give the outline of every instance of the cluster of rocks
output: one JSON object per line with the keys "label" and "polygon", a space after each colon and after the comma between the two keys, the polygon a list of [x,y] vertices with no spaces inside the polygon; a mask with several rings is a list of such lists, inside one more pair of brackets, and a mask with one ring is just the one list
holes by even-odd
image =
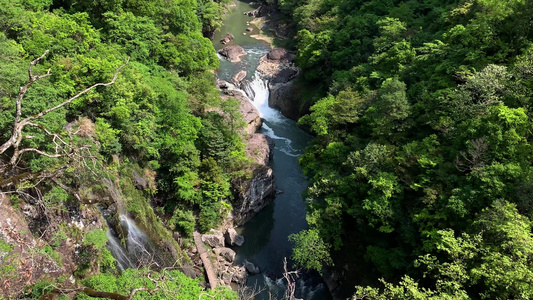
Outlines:
{"label": "cluster of rocks", "polygon": [[245,261],[242,266],[234,266],[236,252],[228,246],[241,246],[244,242],[244,236],[238,235],[234,228],[228,228],[224,233],[219,230],[212,230],[207,234],[202,235],[202,241],[212,248],[211,260],[216,271],[221,284],[228,285],[232,282],[239,284],[245,284],[248,274],[256,274],[260,273],[259,268],[249,261]]}
{"label": "cluster of rocks", "polygon": [[261,17],[269,15],[275,10],[275,7],[267,5],[260,5],[258,8],[251,11],[244,12],[243,14],[252,17]]}

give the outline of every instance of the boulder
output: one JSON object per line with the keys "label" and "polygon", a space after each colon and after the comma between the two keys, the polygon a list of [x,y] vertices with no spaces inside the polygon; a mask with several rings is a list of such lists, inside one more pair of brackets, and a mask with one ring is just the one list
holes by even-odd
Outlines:
{"label": "boulder", "polygon": [[217,230],[211,230],[210,234],[206,234],[202,235],[202,241],[208,245],[213,248],[220,247],[224,247],[224,237],[222,232]]}
{"label": "boulder", "polygon": [[241,266],[231,266],[231,267],[223,269],[218,272],[219,278],[222,278],[223,284],[228,285],[232,282],[234,282],[240,285],[242,285],[246,284],[247,277],[247,273],[245,268]]}
{"label": "boulder", "polygon": [[247,29],[246,27],[246,31],[250,32],[254,30],[253,29],[252,27],[248,27]]}
{"label": "boulder", "polygon": [[232,77],[232,81],[235,85],[239,85],[239,84],[247,75],[247,71],[243,70],[241,70]]}
{"label": "boulder", "polygon": [[227,261],[231,263],[233,263],[236,255],[235,251],[229,248],[223,247],[218,247],[213,249],[214,253],[222,257]]}
{"label": "boulder", "polygon": [[223,90],[227,89],[231,86],[229,82],[222,80],[217,79],[216,82],[216,86],[219,90]]}
{"label": "boulder", "polygon": [[225,239],[226,245],[235,246],[242,246],[242,245],[244,242],[244,237],[240,235],[239,236],[234,228],[228,228],[225,234]]}
{"label": "boulder", "polygon": [[242,285],[246,284],[247,278],[247,273],[245,268],[243,267],[234,267],[233,270],[233,281],[240,285]]}
{"label": "boulder", "polygon": [[224,38],[220,40],[220,43],[224,44],[224,45],[234,40],[234,36],[231,33],[227,33]]}
{"label": "boulder", "polygon": [[135,184],[136,185],[138,189],[144,190],[148,188],[149,187],[148,182],[145,178],[140,175],[137,171],[133,170],[133,172],[132,173]]}
{"label": "boulder", "polygon": [[252,263],[246,260],[245,260],[243,264],[248,273],[254,275],[254,274],[258,274],[260,273],[260,269]]}
{"label": "boulder", "polygon": [[272,50],[267,54],[267,58],[270,60],[286,62],[293,62],[294,60],[294,55],[290,54],[286,49],[282,48],[276,48]]}
{"label": "boulder", "polygon": [[300,76],[300,69],[294,65],[292,55],[282,48],[273,49],[273,50],[261,58],[257,70],[261,73],[263,77],[269,81],[268,87],[270,91],[269,98],[269,106],[280,110],[283,115],[296,121],[308,108],[301,108],[299,104],[298,94],[295,90],[294,85],[294,80]]}
{"label": "boulder", "polygon": [[[267,79],[276,81],[276,83],[283,82],[287,82],[297,77],[300,73],[300,69],[295,66],[291,59],[291,55],[287,54],[283,54],[285,50],[284,49],[273,53],[274,49],[266,55],[260,58],[259,63],[257,70]],[[275,58],[270,60],[269,56]]]}
{"label": "boulder", "polygon": [[305,114],[306,108],[302,109],[299,104],[300,102],[294,89],[293,80],[286,83],[269,84],[270,93],[268,102],[270,107],[274,108],[279,109],[282,114],[286,117],[291,119],[296,120],[303,114]]}
{"label": "boulder", "polygon": [[241,57],[247,54],[246,52],[241,46],[237,45],[230,45],[232,46],[227,46],[219,50],[218,53],[223,56],[228,60],[231,62],[239,62],[241,59]]}

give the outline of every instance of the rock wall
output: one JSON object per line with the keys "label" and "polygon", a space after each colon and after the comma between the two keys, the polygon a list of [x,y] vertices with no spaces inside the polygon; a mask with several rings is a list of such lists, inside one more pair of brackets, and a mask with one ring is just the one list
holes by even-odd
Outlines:
{"label": "rock wall", "polygon": [[276,189],[274,177],[272,169],[269,167],[260,165],[253,170],[253,175],[251,179],[242,179],[234,183],[236,187],[236,198],[233,203],[233,223],[237,226],[241,226],[250,220],[273,200],[276,193]]}
{"label": "rock wall", "polygon": [[[74,274],[84,262],[81,253],[95,254],[95,251],[86,252],[87,247],[82,243],[82,239],[67,235],[71,232],[76,232],[81,235],[96,229],[105,229],[98,209],[91,205],[80,205],[79,213],[74,216],[68,213],[54,213],[49,207],[47,211],[43,211],[43,206],[20,199],[12,204],[8,197],[0,193],[0,298],[13,299],[21,297],[26,286],[45,279],[56,279],[62,275],[67,280],[62,284],[66,287],[76,284]],[[97,261],[91,261],[91,265],[87,269],[87,275],[96,272],[99,267]]]}
{"label": "rock wall", "polygon": [[217,87],[222,91],[222,99],[232,97],[240,101],[240,111],[247,125],[245,130],[246,134],[246,155],[255,162],[250,171],[253,175],[249,178],[240,178],[236,179],[232,182],[234,190],[235,199],[232,204],[233,208],[232,217],[234,226],[240,226],[247,222],[251,219],[273,200],[276,192],[275,180],[272,169],[268,165],[271,158],[274,146],[274,142],[266,136],[260,133],[255,133],[261,128],[262,122],[259,112],[250,102],[247,96],[241,91],[237,89],[230,83],[223,81],[217,81]]}
{"label": "rock wall", "polygon": [[294,55],[290,53],[285,49],[281,48],[277,48],[272,50],[266,55],[261,58],[257,70],[261,73],[263,77],[269,81],[268,87],[270,91],[269,102],[269,106],[280,110],[283,115],[289,118],[296,120],[302,115],[302,110],[300,107],[300,101],[297,93],[294,87],[294,82],[300,75],[300,69],[295,66],[294,61]]}

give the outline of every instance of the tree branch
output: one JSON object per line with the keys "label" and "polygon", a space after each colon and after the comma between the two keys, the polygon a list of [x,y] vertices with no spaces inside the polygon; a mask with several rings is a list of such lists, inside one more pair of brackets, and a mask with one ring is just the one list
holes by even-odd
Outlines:
{"label": "tree branch", "polygon": [[21,122],[26,122],[37,119],[68,104],[69,104],[74,100],[87,93],[95,88],[99,86],[107,86],[111,85],[115,83],[117,78],[118,78],[118,75],[124,66],[125,67],[129,62],[129,57],[126,62],[117,69],[111,81],[106,83],[97,83],[91,86],[80,92],[74,96],[63,102],[51,108],[45,110],[35,115],[26,118]]}
{"label": "tree branch", "polygon": [[51,74],[49,68],[46,74],[39,76],[34,76],[32,73],[33,66],[36,64],[45,57],[45,55],[49,52],[48,48],[41,56],[33,60],[30,64],[28,71],[29,80],[25,86],[19,88],[19,94],[16,100],[16,114],[15,123],[18,123],[20,121],[21,115],[22,106],[21,105],[22,100],[29,87],[36,81],[43,78],[50,76]]}
{"label": "tree branch", "polygon": [[[27,91],[32,84],[38,80],[47,77],[51,75],[50,68],[45,75],[33,75],[32,71],[34,66],[45,57],[49,51],[47,49],[42,55],[31,62],[28,69],[28,74],[29,78],[27,84],[19,88],[19,93],[16,100],[16,114],[13,126],[12,135],[5,143],[0,146],[0,155],[13,146],[14,151],[9,163],[11,167],[15,166],[21,154],[28,152],[34,152],[44,156],[57,158],[63,156],[60,153],[61,147],[57,141],[67,147],[71,147],[58,134],[50,133],[43,125],[32,123],[31,121],[38,119],[49,113],[69,104],[76,99],[99,86],[108,86],[115,83],[121,70],[129,63],[129,57],[116,71],[111,81],[104,83],[97,83],[87,88],[65,101],[53,107],[44,110],[34,115],[25,118],[21,120],[22,116],[22,101]],[[50,154],[35,148],[30,148],[19,150],[19,146],[23,140],[33,138],[32,136],[21,134],[25,126],[37,127],[41,129],[50,136],[52,136],[54,144],[56,145],[54,154]],[[0,174],[5,172],[2,165],[0,168]],[[70,151],[62,151],[66,154]]]}

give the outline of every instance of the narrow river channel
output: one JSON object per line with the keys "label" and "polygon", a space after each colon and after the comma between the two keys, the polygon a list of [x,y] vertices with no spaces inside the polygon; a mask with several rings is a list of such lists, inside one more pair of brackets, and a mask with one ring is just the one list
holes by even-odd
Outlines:
{"label": "narrow river channel", "polygon": [[[278,195],[273,203],[267,207],[253,219],[242,227],[237,229],[245,238],[243,246],[234,249],[237,253],[236,264],[242,264],[245,259],[253,263],[260,268],[261,274],[250,276],[247,283],[249,287],[264,288],[268,289],[255,299],[269,299],[268,291],[274,294],[276,299],[282,299],[286,284],[282,278],[283,262],[284,257],[290,258],[292,251],[292,245],[288,240],[288,236],[307,228],[305,203],[302,194],[308,185],[298,164],[298,157],[303,154],[312,137],[297,127],[294,121],[284,117],[277,111],[268,107],[268,90],[265,83],[255,72],[259,59],[269,51],[271,47],[266,43],[249,37],[259,31],[255,26],[246,24],[253,19],[243,13],[257,8],[246,2],[236,1],[236,5],[227,16],[223,26],[215,35],[213,42],[217,50],[225,46],[218,42],[228,33],[232,33],[236,39],[228,45],[237,44],[243,47],[248,54],[238,63],[232,63],[222,58],[218,75],[220,79],[230,82],[233,75],[241,70],[247,70],[247,79],[251,81],[255,96],[252,103],[259,111],[264,122],[261,132],[275,140],[275,147],[272,166],[275,176],[277,187],[282,193]],[[302,275],[296,283],[296,297],[307,300],[314,299],[331,299],[326,287],[318,276]],[[251,33],[245,30],[249,27],[254,28]]]}

